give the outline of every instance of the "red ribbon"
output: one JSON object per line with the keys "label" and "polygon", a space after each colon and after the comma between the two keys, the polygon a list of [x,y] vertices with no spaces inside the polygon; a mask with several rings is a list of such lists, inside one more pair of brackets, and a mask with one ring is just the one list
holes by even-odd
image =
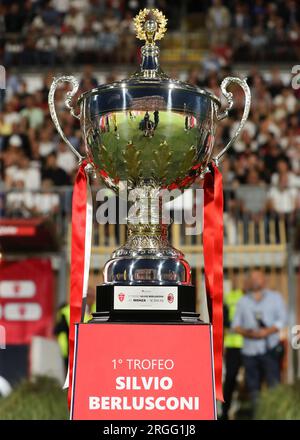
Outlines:
{"label": "red ribbon", "polygon": [[75,324],[81,321],[82,303],[82,299],[84,276],[85,250],[86,220],[87,198],[87,177],[85,171],[86,162],[82,162],[78,170],[74,187],[72,202],[72,230],[71,253],[71,270],[70,293],[70,315],[69,338],[69,378],[68,401],[69,409],[71,404],[73,371],[74,353],[75,329]]}
{"label": "red ribbon", "polygon": [[213,162],[210,172],[205,175],[204,184],[204,217],[203,240],[203,246],[205,273],[205,282],[207,295],[210,300],[210,313],[213,329],[213,345],[216,393],[216,398],[223,402],[222,377],[223,349],[223,198],[222,175]]}

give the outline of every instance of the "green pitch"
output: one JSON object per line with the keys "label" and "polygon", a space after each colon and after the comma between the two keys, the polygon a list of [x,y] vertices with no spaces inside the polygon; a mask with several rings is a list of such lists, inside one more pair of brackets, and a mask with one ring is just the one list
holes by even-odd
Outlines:
{"label": "green pitch", "polygon": [[[139,161],[140,174],[144,177],[150,177],[153,172],[152,166],[154,161],[158,162],[163,161],[168,162],[168,164],[156,164],[162,171],[156,171],[160,174],[177,174],[180,170],[180,174],[187,173],[193,164],[199,142],[199,131],[196,127],[185,129],[185,115],[169,111],[159,111],[159,121],[156,129],[145,131],[139,127],[144,118],[145,112],[132,111],[132,118],[128,112],[120,112],[109,115],[109,129],[104,123],[100,124],[100,116],[99,119],[99,127],[101,130],[101,139],[92,146],[91,146],[95,160],[100,167],[106,162],[106,169],[112,177],[118,176],[122,179],[127,179],[134,171],[135,165],[134,160]],[[154,125],[154,116],[152,111],[149,111],[150,120]],[[101,150],[100,143],[104,146],[106,151]],[[163,170],[164,166],[168,166],[168,172]],[[134,162],[129,165],[127,164],[132,160]],[[124,155],[127,157],[124,163]],[[190,152],[193,148],[193,154]]]}

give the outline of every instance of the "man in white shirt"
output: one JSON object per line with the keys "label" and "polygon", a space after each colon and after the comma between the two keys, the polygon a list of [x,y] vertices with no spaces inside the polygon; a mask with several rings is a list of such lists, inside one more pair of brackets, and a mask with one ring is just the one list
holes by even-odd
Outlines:
{"label": "man in white shirt", "polygon": [[299,203],[299,189],[289,187],[288,182],[288,173],[279,176],[278,186],[271,188],[268,194],[268,200],[269,208],[279,214],[290,214],[294,213]]}
{"label": "man in white shirt", "polygon": [[33,197],[33,204],[34,210],[37,215],[43,215],[43,216],[56,214],[58,212],[59,208],[60,201],[59,194],[53,192],[53,182],[49,179],[44,179],[42,182],[42,188],[43,192],[34,194]]}
{"label": "man in white shirt", "polygon": [[64,142],[65,141],[60,141],[58,146],[57,157],[57,165],[58,167],[63,169],[66,173],[70,175],[73,172],[77,165],[75,156],[70,150]]}
{"label": "man in white shirt", "polygon": [[287,325],[287,313],[285,304],[280,293],[273,291],[267,287],[264,275],[261,270],[253,270],[250,274],[248,281],[248,291],[238,302],[232,325],[233,330],[244,337],[244,341],[242,350],[243,362],[245,369],[246,382],[252,405],[253,412],[255,409],[263,379],[264,379],[269,387],[274,387],[280,383],[280,358],[282,354],[282,347],[280,343],[280,331]]}
{"label": "man in white shirt", "polygon": [[24,182],[24,190],[32,190],[34,191],[40,189],[41,179],[41,174],[39,168],[32,165],[28,157],[24,154],[20,154],[17,164],[11,166],[6,169],[6,182],[9,187],[13,186],[17,182]]}
{"label": "man in white shirt", "polygon": [[30,128],[37,129],[43,124],[44,120],[44,114],[42,110],[38,107],[35,104],[34,96],[30,95],[26,97],[25,106],[20,112],[21,116],[27,120],[29,124]]}
{"label": "man in white shirt", "polygon": [[277,172],[272,174],[271,179],[271,184],[275,186],[279,184],[280,175],[285,174],[287,175],[287,186],[290,188],[299,188],[300,186],[300,179],[296,174],[289,170],[289,166],[288,161],[284,159],[279,159],[276,166],[277,168]]}
{"label": "man in white shirt", "polygon": [[78,37],[73,27],[71,26],[66,26],[65,31],[61,37],[59,44],[59,56],[63,57],[64,60],[71,61],[74,59],[76,49],[78,42]]}
{"label": "man in white shirt", "polygon": [[76,8],[72,6],[69,11],[65,18],[64,23],[65,26],[72,26],[75,30],[77,34],[81,34],[85,26],[85,17],[83,13]]}

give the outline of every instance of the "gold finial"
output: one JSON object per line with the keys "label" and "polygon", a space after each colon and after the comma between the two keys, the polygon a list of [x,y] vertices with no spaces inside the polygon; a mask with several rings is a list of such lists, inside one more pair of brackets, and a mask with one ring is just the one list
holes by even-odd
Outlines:
{"label": "gold finial", "polygon": [[145,40],[147,45],[154,45],[156,41],[162,39],[166,31],[167,20],[163,13],[157,9],[149,9],[145,8],[139,12],[137,16],[133,19],[136,32],[136,37],[141,40]]}

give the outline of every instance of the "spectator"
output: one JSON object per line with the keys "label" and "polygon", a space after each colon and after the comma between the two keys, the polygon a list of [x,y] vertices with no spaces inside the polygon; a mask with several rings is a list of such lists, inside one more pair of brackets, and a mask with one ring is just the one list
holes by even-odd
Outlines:
{"label": "spectator", "polygon": [[5,31],[8,33],[18,33],[22,31],[25,23],[25,16],[20,9],[20,5],[16,2],[14,2],[8,7],[8,11],[5,15],[4,22],[5,20]]}
{"label": "spectator", "polygon": [[276,172],[277,166],[279,160],[286,160],[285,154],[281,150],[277,140],[274,134],[269,133],[268,140],[263,146],[265,150],[264,160],[265,174],[265,178],[268,183],[270,183],[271,176]]}
{"label": "spectator", "polygon": [[50,28],[46,28],[43,34],[39,39],[36,45],[36,48],[39,52],[39,60],[41,64],[54,65],[56,57],[56,50],[58,46],[58,41],[57,37],[53,34],[53,30]]}
{"label": "spectator", "polygon": [[12,123],[12,135],[8,136],[3,139],[3,149],[16,148],[17,150],[21,149],[28,157],[31,157],[31,147],[28,134],[27,135],[27,131],[23,132],[22,123],[21,121],[19,124]]}
{"label": "spectator", "polygon": [[234,143],[234,150],[239,153],[246,152],[256,151],[257,149],[257,145],[256,141],[252,138],[250,131],[246,127],[241,134],[241,135],[238,140]]}
{"label": "spectator", "polygon": [[15,182],[23,182],[24,189],[29,190],[37,190],[40,188],[41,178],[40,171],[34,164],[30,162],[29,158],[25,155],[23,151],[20,151],[16,156],[17,159],[14,165],[6,169],[6,177],[5,181],[7,188],[13,187]]}
{"label": "spectator", "polygon": [[300,22],[300,12],[296,1],[294,0],[288,0],[284,3],[283,8],[283,12],[282,10],[281,14],[285,19],[285,21],[289,27],[290,26],[295,25],[295,24]]}
{"label": "spectator", "polygon": [[12,35],[12,36],[8,38],[5,42],[4,49],[4,62],[7,66],[20,64],[20,56],[24,50],[24,46],[18,35]]}
{"label": "spectator", "polygon": [[232,26],[236,29],[240,29],[244,31],[249,29],[251,25],[251,22],[249,14],[248,5],[243,3],[244,2],[238,2],[235,7],[235,10],[232,19]]}
{"label": "spectator", "polygon": [[136,43],[135,32],[133,26],[133,19],[132,15],[129,11],[125,16],[123,20],[120,24],[119,48],[118,52],[119,56],[118,55],[119,62],[127,64],[135,62],[137,49],[136,48]]}
{"label": "spectator", "polygon": [[43,158],[47,156],[56,150],[56,146],[54,141],[53,139],[54,135],[52,127],[48,127],[43,130],[41,130],[38,144],[39,144],[38,154],[40,158]]}
{"label": "spectator", "polygon": [[30,128],[36,129],[40,127],[43,123],[44,119],[44,115],[42,110],[35,105],[35,101],[34,97],[30,95],[26,97],[25,102],[25,108],[20,112],[21,116],[27,120]]}
{"label": "spectator", "polygon": [[251,217],[256,216],[260,216],[264,212],[266,199],[267,191],[264,184],[260,178],[259,173],[256,169],[252,169],[248,171],[246,180],[246,184],[237,188],[236,193],[236,197],[244,216],[247,215]]}
{"label": "spectator", "polygon": [[119,20],[117,16],[114,13],[112,9],[108,9],[104,17],[103,18],[103,25],[107,30],[109,32],[113,32],[113,34],[118,27],[119,25]]}
{"label": "spectator", "polygon": [[76,159],[74,154],[65,143],[65,142],[61,140],[58,145],[57,156],[57,166],[63,170],[69,175],[71,175],[76,168],[77,164]]}
{"label": "spectator", "polygon": [[80,84],[80,86],[81,90],[85,91],[89,90],[84,87],[84,83],[89,83],[91,86],[91,88],[96,88],[98,85],[98,81],[96,77],[95,77],[93,73],[93,69],[91,65],[89,64],[87,65],[85,65],[82,72],[82,78]]}
{"label": "spectator", "polygon": [[97,43],[97,39],[95,35],[92,30],[88,27],[87,26],[84,30],[83,35],[79,38],[77,47],[78,51],[77,61],[81,63],[92,62],[96,55]]}
{"label": "spectator", "polygon": [[251,57],[257,59],[261,59],[268,41],[265,32],[264,28],[261,26],[256,26],[253,30],[251,34],[249,39],[249,43],[251,51]]}
{"label": "spectator", "polygon": [[285,175],[286,177],[287,183],[287,187],[291,188],[295,188],[300,187],[300,181],[299,177],[294,174],[290,169],[289,161],[287,159],[283,158],[277,161],[277,172],[272,174],[271,179],[271,184],[275,186],[278,185],[281,176]]}
{"label": "spectator", "polygon": [[70,185],[70,178],[66,172],[62,169],[58,167],[57,162],[57,158],[55,153],[52,153],[47,156],[45,166],[43,170],[42,171],[42,178],[43,180],[47,179],[51,180],[55,187],[56,186],[65,186]]}
{"label": "spectator", "polygon": [[61,18],[64,18],[68,12],[69,10],[71,1],[69,0],[52,0],[52,5],[54,9],[58,12]]}
{"label": "spectator", "polygon": [[15,111],[12,101],[8,101],[5,106],[4,109],[4,122],[12,126],[14,124],[19,124],[21,120],[21,116],[19,112]]}
{"label": "spectator", "polygon": [[23,180],[17,180],[13,182],[11,189],[12,191],[7,193],[5,206],[6,208],[6,217],[21,218],[29,218],[33,216],[32,205],[32,193],[29,191],[25,191],[25,186]]}
{"label": "spectator", "polygon": [[9,136],[12,132],[12,127],[11,123],[7,122],[7,121],[5,118],[4,112],[3,114],[1,111],[0,116],[0,136]]}
{"label": "spectator", "polygon": [[83,12],[79,11],[76,7],[72,6],[69,11],[69,12],[65,17],[63,25],[66,27],[72,27],[78,35],[82,33],[85,26],[85,18]]}
{"label": "spectator", "polygon": [[114,50],[115,50],[118,44],[118,35],[115,29],[111,30],[108,25],[104,25],[103,30],[100,34],[98,42],[99,46],[100,54],[100,59],[103,61],[109,62],[113,61],[114,54]]}
{"label": "spectator", "polygon": [[37,41],[36,35],[32,34],[29,34],[25,39],[23,46],[23,50],[21,54],[21,60],[22,64],[27,65],[37,65],[38,63],[38,53],[36,49],[36,39]]}
{"label": "spectator", "polygon": [[243,337],[239,334],[232,332],[231,326],[236,310],[237,305],[243,295],[243,290],[236,288],[232,289],[226,293],[224,300],[224,319],[225,335],[224,339],[225,357],[225,377],[223,395],[224,393],[224,402],[222,406],[222,419],[227,420],[231,405],[234,389],[235,391],[237,376],[242,364],[241,349],[243,346]]}
{"label": "spectator", "polygon": [[227,41],[228,37],[228,32],[231,19],[230,13],[228,8],[222,4],[222,0],[213,0],[213,6],[209,7],[207,18],[207,26],[210,33],[211,41],[212,45],[222,44]]}
{"label": "spectator", "polygon": [[99,34],[101,31],[103,27],[102,22],[98,20],[97,16],[91,14],[86,17],[86,28],[90,29],[94,34]]}
{"label": "spectator", "polygon": [[59,11],[55,8],[53,6],[52,1],[46,1],[44,6],[41,10],[40,14],[44,24],[47,26],[52,27],[58,27],[60,23],[60,16]]}
{"label": "spectator", "polygon": [[32,201],[32,210],[34,213],[34,215],[42,216],[46,216],[50,215],[53,216],[58,213],[60,201],[58,193],[53,192],[53,184],[52,180],[48,179],[44,179],[42,182],[42,188],[43,192],[33,194]]}
{"label": "spectator", "polygon": [[73,146],[79,151],[81,139],[81,134],[80,130],[78,130],[74,131],[74,127],[70,124],[66,124],[68,125],[65,125],[64,130],[65,135]]}
{"label": "spectator", "polygon": [[5,19],[6,21],[5,14],[6,10],[4,5],[2,4],[0,4],[0,35],[4,35],[5,33]]}
{"label": "spectator", "polygon": [[61,61],[68,62],[70,63],[74,60],[76,52],[76,48],[78,43],[78,37],[75,32],[72,26],[66,26],[63,34],[61,38],[60,37],[59,47],[59,51],[58,55],[61,57]]}
{"label": "spectator", "polygon": [[[56,335],[58,343],[60,347],[62,357],[64,361],[66,372],[68,369],[68,361],[69,347],[68,340],[69,336],[70,320],[70,304],[62,304],[57,313],[57,319],[54,331],[55,336]],[[91,319],[92,315],[96,310],[95,295],[95,288],[89,286],[87,290],[86,305],[84,320],[86,322]]]}
{"label": "spectator", "polygon": [[15,74],[11,73],[10,69],[8,68],[6,68],[6,99],[9,100],[18,92],[20,85],[20,78]]}
{"label": "spectator", "polygon": [[266,380],[268,387],[273,387],[280,383],[280,354],[282,350],[279,332],[285,327],[287,318],[285,305],[280,294],[267,288],[263,273],[259,270],[253,270],[250,275],[247,294],[239,301],[233,321],[232,326],[235,332],[244,337],[244,344],[242,349],[243,361],[245,368],[245,376],[248,390],[251,400],[254,413],[263,380]]}
{"label": "spectator", "polygon": [[266,10],[263,0],[255,0],[254,4],[252,8],[251,15],[253,14],[254,18],[253,22],[256,24],[258,21],[262,21],[265,19],[267,11]]}
{"label": "spectator", "polygon": [[275,96],[280,95],[284,86],[281,75],[280,69],[277,66],[272,68],[271,73],[271,77],[270,79],[268,88],[272,98],[275,98]]}
{"label": "spectator", "polygon": [[270,189],[268,195],[269,209],[279,214],[294,214],[297,208],[299,208],[299,194],[298,190],[294,187],[289,187],[289,175],[286,173],[279,175],[278,180],[278,184]]}
{"label": "spectator", "polygon": [[22,138],[17,134],[12,134],[8,139],[8,147],[16,148],[18,150],[21,146],[22,148]]}

